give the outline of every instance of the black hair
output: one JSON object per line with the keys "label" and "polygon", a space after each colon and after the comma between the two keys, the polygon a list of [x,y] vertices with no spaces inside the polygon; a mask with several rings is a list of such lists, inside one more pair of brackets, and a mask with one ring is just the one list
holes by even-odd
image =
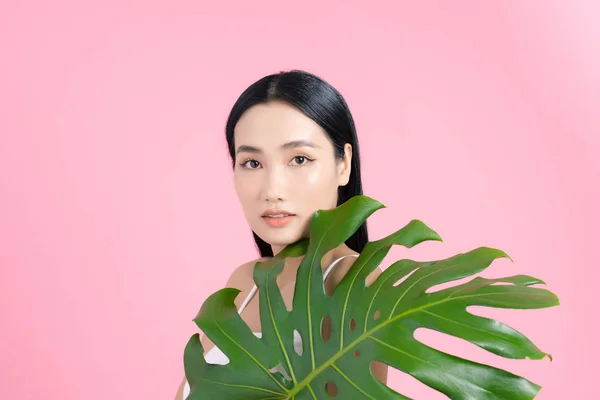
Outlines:
{"label": "black hair", "polygon": [[[351,172],[348,184],[338,187],[338,196],[337,207],[356,195],[362,195],[362,187],[358,141],[354,121],[348,106],[342,95],[331,85],[315,75],[301,70],[293,70],[269,75],[262,78],[251,85],[242,93],[233,106],[228,118],[226,126],[226,138],[233,168],[235,168],[235,155],[234,128],[244,112],[254,105],[267,103],[271,101],[283,101],[295,107],[323,128],[333,143],[335,159],[341,159],[344,155],[344,145],[349,142],[352,147]],[[368,241],[366,221],[360,227],[345,243],[351,249],[360,253]],[[254,238],[261,257],[268,257],[273,256],[272,247],[253,232]]]}

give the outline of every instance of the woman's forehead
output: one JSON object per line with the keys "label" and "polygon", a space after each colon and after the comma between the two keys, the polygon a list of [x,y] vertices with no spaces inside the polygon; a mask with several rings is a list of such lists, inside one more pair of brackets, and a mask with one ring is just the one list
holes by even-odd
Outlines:
{"label": "woman's forehead", "polygon": [[280,102],[272,102],[272,103],[256,105],[248,109],[242,116],[236,125],[234,132],[234,137],[236,148],[240,146],[249,146],[267,151],[284,151],[296,146],[284,146],[292,142],[301,142],[312,143],[315,150],[331,147],[331,143],[325,132],[318,124],[294,107]]}

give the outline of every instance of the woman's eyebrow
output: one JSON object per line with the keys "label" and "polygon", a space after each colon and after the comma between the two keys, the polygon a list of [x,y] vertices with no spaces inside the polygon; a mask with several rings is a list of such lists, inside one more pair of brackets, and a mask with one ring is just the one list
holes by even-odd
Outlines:
{"label": "woman's eyebrow", "polygon": [[[295,140],[283,144],[279,147],[282,149],[286,149],[302,147],[320,148],[321,147],[312,142],[307,140]],[[263,152],[261,149],[253,146],[245,145],[240,145],[237,150],[236,153],[244,152],[262,154]]]}

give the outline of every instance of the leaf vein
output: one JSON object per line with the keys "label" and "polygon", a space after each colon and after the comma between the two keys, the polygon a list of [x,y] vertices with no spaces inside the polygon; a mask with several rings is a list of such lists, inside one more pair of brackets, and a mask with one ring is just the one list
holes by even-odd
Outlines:
{"label": "leaf vein", "polygon": [[347,376],[339,369],[335,363],[332,363],[332,367],[346,380],[359,391],[364,395],[370,399],[374,400],[378,400],[371,396],[363,390],[357,385]]}
{"label": "leaf vein", "polygon": [[270,373],[268,369],[247,350],[236,341],[229,335],[223,329],[215,319],[214,321],[217,326],[226,337],[230,340],[239,348],[247,354],[260,368],[264,370],[267,375],[284,391],[287,392],[287,389]]}

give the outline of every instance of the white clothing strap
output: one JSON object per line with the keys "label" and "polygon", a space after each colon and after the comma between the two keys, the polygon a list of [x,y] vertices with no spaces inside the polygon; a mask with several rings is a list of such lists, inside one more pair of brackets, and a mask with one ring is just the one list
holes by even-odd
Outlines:
{"label": "white clothing strap", "polygon": [[255,283],[249,294],[244,301],[240,307],[238,311],[238,314],[241,314],[244,309],[254,295],[257,290],[257,286]]}

